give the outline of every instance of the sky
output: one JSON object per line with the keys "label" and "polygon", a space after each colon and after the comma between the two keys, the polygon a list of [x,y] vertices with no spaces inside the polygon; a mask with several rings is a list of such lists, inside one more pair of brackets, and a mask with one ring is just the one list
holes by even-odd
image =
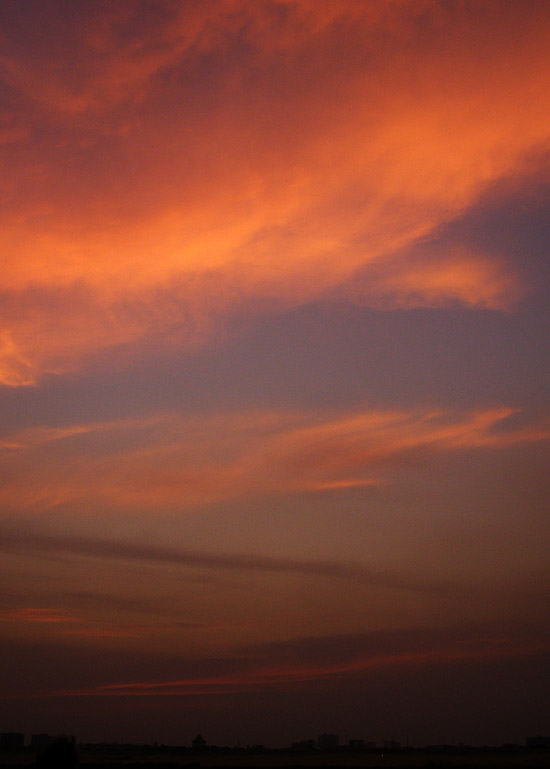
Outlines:
{"label": "sky", "polygon": [[210,743],[285,745],[326,732],[380,742],[501,744],[548,732],[549,614],[549,490],[550,6],[546,0],[69,0],[2,0],[0,15],[0,731],[74,733],[79,740],[187,743],[200,731]]}

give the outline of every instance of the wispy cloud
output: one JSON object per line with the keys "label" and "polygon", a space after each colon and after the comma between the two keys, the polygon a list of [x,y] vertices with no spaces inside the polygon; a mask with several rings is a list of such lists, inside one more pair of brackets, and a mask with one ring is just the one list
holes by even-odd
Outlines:
{"label": "wispy cloud", "polygon": [[[449,584],[411,574],[370,569],[364,565],[331,560],[297,559],[235,553],[208,553],[123,542],[80,537],[50,536],[15,532],[7,529],[0,533],[0,549],[12,551],[23,551],[41,553],[62,553],[76,556],[166,564],[172,564],[184,568],[244,572],[282,573],[300,575],[308,575],[329,579],[345,580],[390,589],[434,592],[444,591],[450,588]],[[25,610],[5,615],[13,618],[38,619],[42,618],[42,610]],[[45,617],[51,616],[45,611]]]}
{"label": "wispy cloud", "polygon": [[473,411],[435,409],[402,411],[363,411],[340,414],[329,414],[283,411],[252,411],[202,416],[185,416],[172,413],[134,419],[58,427],[35,427],[3,436],[5,482],[0,492],[3,503],[13,509],[42,510],[76,501],[87,505],[98,501],[127,510],[156,506],[184,509],[224,499],[261,494],[286,494],[298,492],[332,492],[347,488],[371,488],[381,493],[412,460],[424,465],[430,457],[465,450],[497,450],[519,444],[548,440],[550,428],[546,422],[513,419],[514,410],[506,406]]}
{"label": "wispy cloud", "polygon": [[11,621],[53,624],[64,623],[62,624],[76,622],[76,617],[61,609],[23,607],[23,608],[6,609],[0,610],[0,621]]}
{"label": "wispy cloud", "polygon": [[[362,643],[371,644],[372,640],[367,637],[314,639],[318,646],[326,641],[330,645],[337,641],[343,642],[341,659],[336,662],[325,661],[313,664],[305,659],[300,663],[287,661],[279,664],[266,660],[249,662],[244,657],[240,670],[228,674],[159,681],[135,681],[105,684],[89,688],[60,690],[47,693],[52,696],[81,696],[104,697],[120,696],[215,695],[260,689],[267,690],[291,687],[293,691],[297,686],[335,679],[355,678],[379,671],[390,670],[402,672],[406,669],[453,665],[470,661],[496,661],[540,654],[548,650],[548,643],[540,638],[492,637],[479,639],[472,636],[451,640],[444,638],[445,633],[433,634],[421,632],[414,647],[393,651],[349,654],[344,651],[346,643],[358,648]],[[307,647],[307,639],[298,639],[297,646]],[[292,642],[280,645],[288,649]]]}
{"label": "wispy cloud", "polygon": [[[72,638],[92,639],[135,638],[143,634],[144,627],[136,624],[99,620],[62,609],[43,607],[18,607],[20,608],[4,609],[0,610],[0,623],[4,623],[4,629],[8,628],[10,632],[21,632],[25,634],[28,630],[27,625],[32,624],[41,632],[43,637],[49,637],[53,639]],[[158,623],[154,629],[159,630]]]}

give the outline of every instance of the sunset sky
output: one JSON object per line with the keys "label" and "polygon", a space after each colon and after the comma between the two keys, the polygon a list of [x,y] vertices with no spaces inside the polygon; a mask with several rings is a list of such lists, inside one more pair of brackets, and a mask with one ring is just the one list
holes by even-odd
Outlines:
{"label": "sunset sky", "polygon": [[283,745],[328,731],[347,739],[488,743],[517,742],[550,729],[547,705],[550,643],[549,537],[550,221],[550,2],[539,0],[1,0],[0,22],[0,731],[73,733],[81,740],[187,743],[200,731],[212,743]]}

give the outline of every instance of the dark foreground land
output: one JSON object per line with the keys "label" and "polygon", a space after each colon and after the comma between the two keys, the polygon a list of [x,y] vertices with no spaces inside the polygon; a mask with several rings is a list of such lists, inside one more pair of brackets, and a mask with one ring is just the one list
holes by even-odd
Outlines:
{"label": "dark foreground land", "polygon": [[[370,769],[535,769],[550,768],[550,748],[535,749],[516,746],[493,748],[438,747],[421,749],[405,749],[396,751],[339,749],[332,751],[324,751],[209,749],[198,751],[179,747],[119,745],[78,745],[79,766],[85,769],[181,769],[222,768],[235,769],[301,769],[363,767]],[[0,769],[14,769],[35,766],[36,753],[27,748],[18,750],[0,750]]]}

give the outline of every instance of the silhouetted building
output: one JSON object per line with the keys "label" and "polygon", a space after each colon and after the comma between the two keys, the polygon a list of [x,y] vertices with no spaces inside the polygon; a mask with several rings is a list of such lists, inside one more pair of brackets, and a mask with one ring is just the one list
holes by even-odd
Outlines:
{"label": "silhouetted building", "polygon": [[56,737],[42,750],[36,755],[36,766],[42,769],[75,769],[78,763],[78,754],[76,749],[75,738],[64,735]]}
{"label": "silhouetted building", "polygon": [[13,749],[14,748],[20,748],[24,747],[25,734],[21,733],[9,732],[11,733],[2,733],[0,736],[0,747]]}
{"label": "silhouetted building", "polygon": [[30,740],[30,749],[40,749],[45,747],[49,745],[52,741],[52,737],[47,734],[32,734]]}
{"label": "silhouetted building", "polygon": [[294,742],[290,745],[292,750],[315,750],[316,746],[315,740],[311,739],[307,740],[303,740]]}
{"label": "silhouetted building", "polygon": [[335,748],[339,747],[339,736],[335,734],[322,734],[318,736],[317,743],[320,749],[326,750]]}
{"label": "silhouetted building", "polygon": [[544,747],[546,748],[550,747],[550,737],[546,737],[538,735],[537,737],[526,738],[526,743],[527,747],[537,748]]}
{"label": "silhouetted building", "polygon": [[206,747],[206,741],[201,734],[197,734],[197,736],[193,739],[192,743],[192,747],[195,749],[201,749],[205,747]]}
{"label": "silhouetted building", "polygon": [[392,740],[386,740],[388,741],[384,741],[383,745],[384,749],[389,750],[397,750],[401,748],[401,744],[399,742]]}
{"label": "silhouetted building", "polygon": [[358,748],[363,748],[365,745],[365,741],[362,739],[349,739],[349,747],[357,749]]}

